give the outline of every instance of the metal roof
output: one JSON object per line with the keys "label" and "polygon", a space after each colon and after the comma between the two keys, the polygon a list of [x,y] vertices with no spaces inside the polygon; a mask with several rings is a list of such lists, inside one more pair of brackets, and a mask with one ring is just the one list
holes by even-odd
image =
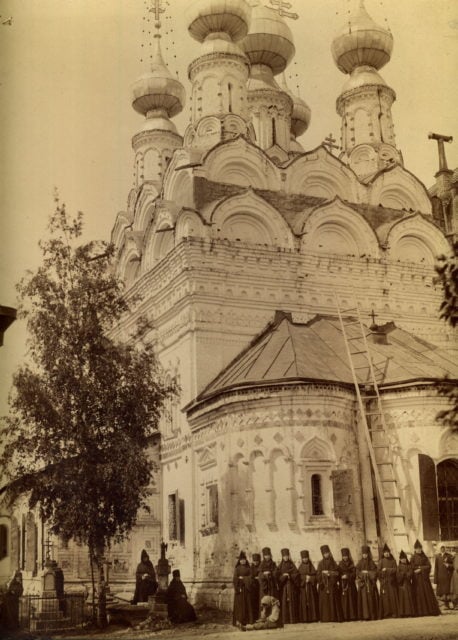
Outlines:
{"label": "metal roof", "polygon": [[[289,314],[277,312],[276,319],[209,384],[197,398],[197,402],[234,387],[267,385],[276,382],[280,383],[295,380],[310,380],[322,382],[352,384],[352,377],[342,332],[338,318],[334,316],[317,316],[305,324],[293,322]],[[458,367],[452,355],[400,328],[391,322],[372,331],[365,325],[367,340],[379,385],[394,385],[416,381],[428,381],[445,378],[458,379]],[[366,356],[361,354],[353,357],[360,384],[370,381]],[[358,324],[347,326],[346,331],[351,341],[353,352],[364,350],[363,339],[357,339],[361,334]]]}

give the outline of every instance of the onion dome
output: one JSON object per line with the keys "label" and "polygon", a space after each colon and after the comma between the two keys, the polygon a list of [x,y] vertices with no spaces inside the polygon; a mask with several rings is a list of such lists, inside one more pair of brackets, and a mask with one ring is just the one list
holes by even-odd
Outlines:
{"label": "onion dome", "polygon": [[334,60],[339,70],[345,73],[350,73],[358,66],[367,65],[379,70],[390,60],[393,46],[393,38],[390,31],[376,24],[367,12],[362,0],[357,14],[350,17],[347,24],[333,40],[331,48]]}
{"label": "onion dome", "polygon": [[248,31],[251,10],[249,4],[244,0],[200,0],[193,0],[189,5],[187,11],[188,29],[192,37],[202,43],[210,33],[227,33],[233,41],[237,41],[243,38]]}
{"label": "onion dome", "polygon": [[311,118],[311,110],[307,103],[298,96],[289,91],[289,94],[293,100],[293,108],[291,118],[291,130],[295,137],[302,135],[308,129]]}
{"label": "onion dome", "polygon": [[261,64],[266,65],[271,68],[274,75],[282,73],[290,62],[295,52],[293,37],[290,29],[275,10],[259,4],[252,9],[251,20],[251,26],[248,34],[241,43],[241,47],[245,52],[252,65]]}
{"label": "onion dome", "polygon": [[132,86],[132,106],[138,112],[146,116],[149,112],[156,111],[164,111],[170,119],[171,118],[181,112],[185,103],[185,91],[181,82],[172,76],[165,63],[162,57],[159,42],[159,37],[156,36],[156,48],[151,65],[151,70],[140,76]]}
{"label": "onion dome", "polygon": [[286,83],[285,77],[283,75],[282,87],[283,91],[289,95],[293,102],[293,106],[291,116],[291,131],[295,137],[299,137],[308,129],[311,119],[311,109],[304,100],[290,90]]}
{"label": "onion dome", "polygon": [[383,85],[387,86],[380,74],[372,67],[365,65],[366,66],[361,66],[354,69],[349,77],[344,84],[343,88],[343,92],[349,91],[356,88],[369,85],[376,85],[378,86]]}

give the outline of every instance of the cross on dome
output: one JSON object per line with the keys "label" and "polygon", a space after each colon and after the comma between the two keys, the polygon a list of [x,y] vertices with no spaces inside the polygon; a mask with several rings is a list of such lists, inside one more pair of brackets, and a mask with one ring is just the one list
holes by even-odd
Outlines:
{"label": "cross on dome", "polygon": [[153,0],[150,7],[149,11],[155,13],[155,19],[158,23],[160,20],[160,15],[166,11],[166,10],[163,6],[163,0]]}
{"label": "cross on dome", "polygon": [[297,13],[287,11],[292,8],[292,4],[283,0],[269,0],[270,5],[272,5],[270,9],[277,12],[281,17],[285,17],[296,20],[300,17]]}

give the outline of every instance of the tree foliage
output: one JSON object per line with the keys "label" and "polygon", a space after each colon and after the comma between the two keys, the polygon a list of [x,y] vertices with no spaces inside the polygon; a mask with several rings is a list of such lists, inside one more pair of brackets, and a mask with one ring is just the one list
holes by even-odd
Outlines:
{"label": "tree foliage", "polygon": [[7,491],[11,502],[24,493],[28,494],[30,508],[37,507],[53,534],[87,544],[99,561],[113,541],[122,539],[134,525],[139,509],[147,506],[154,465],[147,453],[151,436],[156,432],[165,401],[175,390],[173,383],[167,385],[151,345],[144,342],[145,323],[137,322],[135,335],[116,340],[120,322],[130,309],[113,269],[113,248],[104,242],[81,244],[82,213],[71,219],[59,201],[50,219],[49,238],[41,242],[42,264],[35,272],[29,272],[18,286],[21,316],[26,319],[29,335],[29,361],[16,372],[10,397],[10,414],[5,420],[3,437],[5,445],[0,461],[8,470],[9,480]]}
{"label": "tree foliage", "polygon": [[[440,309],[440,317],[442,318],[454,328],[458,322],[458,309],[457,305],[458,297],[458,242],[454,242],[453,255],[449,257],[443,256],[439,258],[436,268],[443,291],[443,299]],[[454,431],[458,431],[458,388],[456,384],[446,379],[439,382],[437,386],[439,394],[444,397],[448,398],[450,404],[448,408],[439,412],[436,418],[440,423],[446,426],[450,426]]]}

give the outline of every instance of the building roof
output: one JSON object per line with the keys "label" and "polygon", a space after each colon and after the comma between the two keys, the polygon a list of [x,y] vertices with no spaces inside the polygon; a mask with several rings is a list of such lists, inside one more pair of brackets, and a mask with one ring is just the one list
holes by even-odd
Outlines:
{"label": "building roof", "polygon": [[[259,386],[290,381],[308,381],[347,384],[353,385],[352,376],[340,323],[338,317],[317,315],[307,323],[293,322],[289,313],[277,312],[275,320],[260,334],[209,384],[197,398],[196,403],[233,388]],[[412,382],[437,380],[447,376],[452,379],[458,379],[458,365],[448,353],[402,329],[391,322],[372,330],[365,326],[369,349],[379,385],[389,386]],[[366,355],[354,355],[354,363],[359,382],[363,384],[371,381]],[[358,324],[351,324],[345,329],[351,341],[352,353],[365,349]]]}

